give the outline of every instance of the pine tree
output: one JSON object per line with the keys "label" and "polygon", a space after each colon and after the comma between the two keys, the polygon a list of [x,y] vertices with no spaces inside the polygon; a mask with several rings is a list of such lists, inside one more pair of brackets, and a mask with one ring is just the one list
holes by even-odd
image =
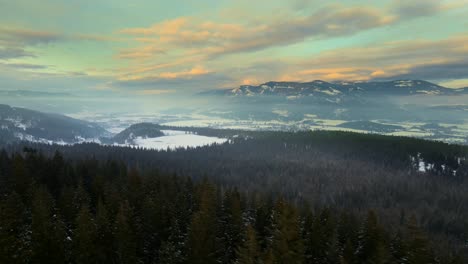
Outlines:
{"label": "pine tree", "polygon": [[13,157],[12,176],[13,190],[19,195],[23,198],[23,201],[30,201],[31,194],[32,180],[26,167],[24,159],[21,155],[16,155]]}
{"label": "pine tree", "polygon": [[112,233],[112,223],[109,217],[108,212],[105,205],[102,200],[103,199],[98,199],[98,202],[96,212],[96,233],[95,237],[96,241],[95,245],[96,247],[96,263],[110,263],[114,262],[113,251],[114,253],[114,239]]}
{"label": "pine tree", "polygon": [[246,232],[244,241],[242,245],[238,248],[237,253],[237,259],[236,264],[255,264],[260,263],[260,250],[258,246],[257,241],[256,234],[254,229],[251,225],[247,225]]}
{"label": "pine tree", "polygon": [[273,252],[273,251],[270,247],[265,253],[264,255],[263,253],[262,262],[260,263],[265,264],[274,264],[278,263],[278,262],[274,253]]}
{"label": "pine tree", "polygon": [[20,196],[14,192],[7,196],[4,200],[0,201],[0,263],[21,263],[26,261],[29,258],[26,247],[26,229],[24,221],[25,217],[25,209]]}
{"label": "pine tree", "polygon": [[78,212],[78,211],[74,204],[74,199],[75,193],[74,195],[75,190],[71,187],[67,186],[63,187],[59,198],[57,204],[60,212],[64,219],[66,223],[72,224]]}
{"label": "pine tree", "polygon": [[272,224],[272,216],[271,218],[272,210],[272,205],[269,203],[262,203],[260,200],[255,207],[255,217],[254,226],[258,237],[258,241],[259,247],[261,251],[265,251],[270,242],[268,238],[271,238]]}
{"label": "pine tree", "polygon": [[426,263],[428,264],[435,263],[434,257],[429,246],[429,242],[424,234],[418,226],[416,218],[413,215],[410,219],[407,227],[409,235],[407,263],[412,264]]}
{"label": "pine tree", "polygon": [[86,207],[90,205],[90,198],[88,193],[85,188],[82,180],[80,178],[80,180],[77,187],[74,192],[73,202],[74,210],[77,214],[84,205]]}
{"label": "pine tree", "polygon": [[220,231],[219,229],[221,244],[223,249],[221,251],[221,261],[224,263],[230,263],[235,260],[236,250],[239,246],[242,238],[242,231],[243,227],[242,220],[242,212],[240,199],[240,195],[237,190],[228,190],[225,194],[222,208],[220,218],[219,216],[220,222]]}
{"label": "pine tree", "polygon": [[64,177],[64,165],[65,163],[62,155],[60,152],[56,151],[52,159],[49,163],[49,166],[47,170],[47,175],[44,180],[53,197],[55,198],[58,197],[60,190],[61,182]]}
{"label": "pine tree", "polygon": [[65,228],[61,219],[57,218],[56,214],[53,215],[53,201],[51,196],[45,187],[41,186],[34,191],[32,213],[32,261],[35,263],[65,263],[66,259],[65,249],[66,237]]}
{"label": "pine tree", "polygon": [[337,239],[338,244],[336,245],[338,248],[340,259],[340,263],[345,263],[349,264],[355,262],[354,258],[354,254],[356,247],[358,232],[357,228],[358,226],[358,222],[356,218],[352,215],[348,213],[342,213],[339,222],[337,229]]}
{"label": "pine tree", "polygon": [[274,217],[274,226],[272,246],[273,253],[275,257],[275,262],[280,264],[295,263],[299,264],[304,262],[304,242],[301,236],[299,216],[297,210],[284,202],[281,198],[275,206]]}
{"label": "pine tree", "polygon": [[158,253],[159,259],[158,263],[175,264],[186,263],[187,257],[187,234],[182,231],[182,226],[178,218],[174,218],[169,230],[170,235],[167,240],[162,243]]}
{"label": "pine tree", "polygon": [[128,176],[126,187],[127,187],[127,191],[126,196],[130,204],[133,208],[137,208],[141,205],[140,201],[142,200],[142,195],[144,194],[142,191],[141,184],[142,186],[142,180],[137,170],[133,168],[128,173],[127,178]]}
{"label": "pine tree", "polygon": [[97,252],[96,251],[96,227],[93,220],[88,208],[84,205],[79,212],[76,218],[76,228],[74,232],[73,242],[74,248],[74,259],[77,264],[95,263],[96,259]]}
{"label": "pine tree", "polygon": [[389,260],[389,252],[384,240],[384,235],[381,227],[378,223],[377,217],[374,211],[369,211],[365,224],[363,228],[359,237],[359,247],[357,251],[357,257],[360,263],[373,263],[371,264],[385,263]]}
{"label": "pine tree", "polygon": [[11,161],[9,155],[3,148],[0,152],[0,193],[4,193],[8,192],[12,189],[12,185],[11,170]]}
{"label": "pine tree", "polygon": [[118,213],[116,217],[115,230],[115,238],[117,246],[117,255],[119,263],[128,264],[137,263],[138,259],[137,248],[137,238],[136,233],[132,225],[132,211],[127,201],[124,201],[121,205]]}
{"label": "pine tree", "polygon": [[217,247],[216,240],[216,234],[217,230],[216,223],[216,196],[214,187],[205,181],[200,187],[198,191],[198,201],[199,205],[198,211],[193,214],[190,226],[189,241],[190,255],[189,253],[188,263],[197,264],[212,264],[217,263],[216,256],[216,251]]}
{"label": "pine tree", "polygon": [[340,264],[350,264],[355,263],[355,248],[353,244],[349,238],[345,243],[340,256]]}
{"label": "pine tree", "polygon": [[315,218],[311,214],[307,215],[305,220],[304,235],[306,243],[306,258],[309,263],[331,263],[336,262],[335,256],[336,244],[335,240],[336,240],[335,221],[329,209],[325,207]]}
{"label": "pine tree", "polygon": [[397,263],[405,263],[407,259],[408,250],[407,248],[407,244],[400,230],[399,230],[390,243],[390,252],[393,260]]}

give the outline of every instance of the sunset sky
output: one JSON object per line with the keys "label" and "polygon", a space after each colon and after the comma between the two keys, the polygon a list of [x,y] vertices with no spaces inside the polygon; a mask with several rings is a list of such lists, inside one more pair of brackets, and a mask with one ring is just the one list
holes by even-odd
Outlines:
{"label": "sunset sky", "polygon": [[431,0],[413,1],[359,1],[277,0],[173,0],[169,1],[146,0],[0,0],[0,90],[24,89],[43,91],[66,91],[78,94],[107,93],[130,93],[142,95],[181,92],[195,92],[203,90],[235,87],[241,84],[257,84],[268,81],[357,80],[424,79],[454,88],[468,86],[468,1],[435,1]]}

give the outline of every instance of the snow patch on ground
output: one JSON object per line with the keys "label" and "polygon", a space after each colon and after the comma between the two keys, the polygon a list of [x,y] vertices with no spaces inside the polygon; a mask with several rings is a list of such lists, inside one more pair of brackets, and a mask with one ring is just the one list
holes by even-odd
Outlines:
{"label": "snow patch on ground", "polygon": [[5,120],[13,123],[14,126],[21,129],[25,131],[28,128],[32,126],[31,122],[24,123],[22,122],[23,120],[19,118],[6,118]]}
{"label": "snow patch on ground", "polygon": [[413,86],[413,82],[409,80],[408,81],[402,80],[401,81],[397,81],[397,84],[394,86],[401,87],[409,87]]}
{"label": "snow patch on ground", "polygon": [[166,136],[175,136],[179,135],[194,134],[186,131],[172,130],[161,130],[162,133]]}
{"label": "snow patch on ground", "polygon": [[420,90],[415,91],[418,93],[430,95],[439,95],[440,93],[440,91],[434,91]]}
{"label": "snow patch on ground", "polygon": [[192,148],[210,145],[215,144],[222,144],[228,141],[224,138],[203,136],[192,134],[188,134],[184,131],[176,131],[166,130],[162,132],[167,135],[161,137],[151,138],[146,138],[138,137],[133,140],[134,144],[136,144],[131,146],[136,146],[148,149],[162,150],[171,149],[188,148]]}
{"label": "snow patch on ground", "polygon": [[37,138],[31,135],[27,134],[18,133],[14,133],[14,136],[19,139],[25,141],[27,141],[37,143],[53,145],[53,144],[60,145],[70,145],[70,144],[62,140],[58,141],[54,141],[46,139],[41,138]]}
{"label": "snow patch on ground", "polygon": [[273,113],[283,117],[287,117],[289,116],[289,112],[286,110],[276,109],[271,112]]}

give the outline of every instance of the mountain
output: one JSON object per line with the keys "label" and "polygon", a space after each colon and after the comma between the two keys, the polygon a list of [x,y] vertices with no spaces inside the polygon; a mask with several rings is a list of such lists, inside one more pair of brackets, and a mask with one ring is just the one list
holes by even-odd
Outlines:
{"label": "mountain", "polygon": [[375,122],[369,121],[349,121],[351,122],[347,122],[337,125],[337,127],[355,129],[372,132],[382,133],[386,133],[398,131],[404,129],[404,127],[396,125],[383,124]]}
{"label": "mountain", "polygon": [[327,82],[319,80],[303,83],[297,82],[276,82],[272,81],[257,86],[253,85],[241,85],[239,88],[206,92],[203,95],[252,96],[265,95],[274,95],[290,97],[304,97],[308,96],[327,97],[344,97],[364,95],[396,95],[400,96],[419,95],[451,95],[468,94],[468,88],[456,89],[447,88],[433,83],[421,80],[400,80],[377,82]]}
{"label": "mountain", "polygon": [[164,136],[164,133],[160,131],[161,127],[160,125],[149,123],[137,123],[139,124],[134,124],[129,127],[116,135],[112,139],[113,142],[121,144],[133,144],[135,139],[139,137],[144,138],[152,138]]}
{"label": "mountain", "polygon": [[46,143],[76,143],[86,141],[96,141],[101,137],[110,136],[110,133],[100,126],[90,122],[79,120],[62,115],[56,114],[44,113],[32,110],[4,105],[0,104],[0,141],[5,142],[11,142],[21,140],[25,140]]}
{"label": "mountain", "polygon": [[0,95],[2,96],[17,97],[69,97],[74,95],[67,93],[49,92],[45,92],[26,90],[3,90],[5,91],[0,91]]}

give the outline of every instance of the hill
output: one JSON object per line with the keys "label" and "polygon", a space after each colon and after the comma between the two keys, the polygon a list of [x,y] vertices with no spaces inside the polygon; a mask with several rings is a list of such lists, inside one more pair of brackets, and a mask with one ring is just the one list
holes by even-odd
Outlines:
{"label": "hill", "polygon": [[11,107],[7,105],[0,105],[0,133],[1,137],[0,141],[5,142],[10,142],[20,140],[25,140],[46,143],[76,143],[86,141],[95,141],[104,136],[109,136],[109,133],[103,128],[96,124],[89,122],[68,117],[63,115],[40,112],[23,108],[15,107]]}

